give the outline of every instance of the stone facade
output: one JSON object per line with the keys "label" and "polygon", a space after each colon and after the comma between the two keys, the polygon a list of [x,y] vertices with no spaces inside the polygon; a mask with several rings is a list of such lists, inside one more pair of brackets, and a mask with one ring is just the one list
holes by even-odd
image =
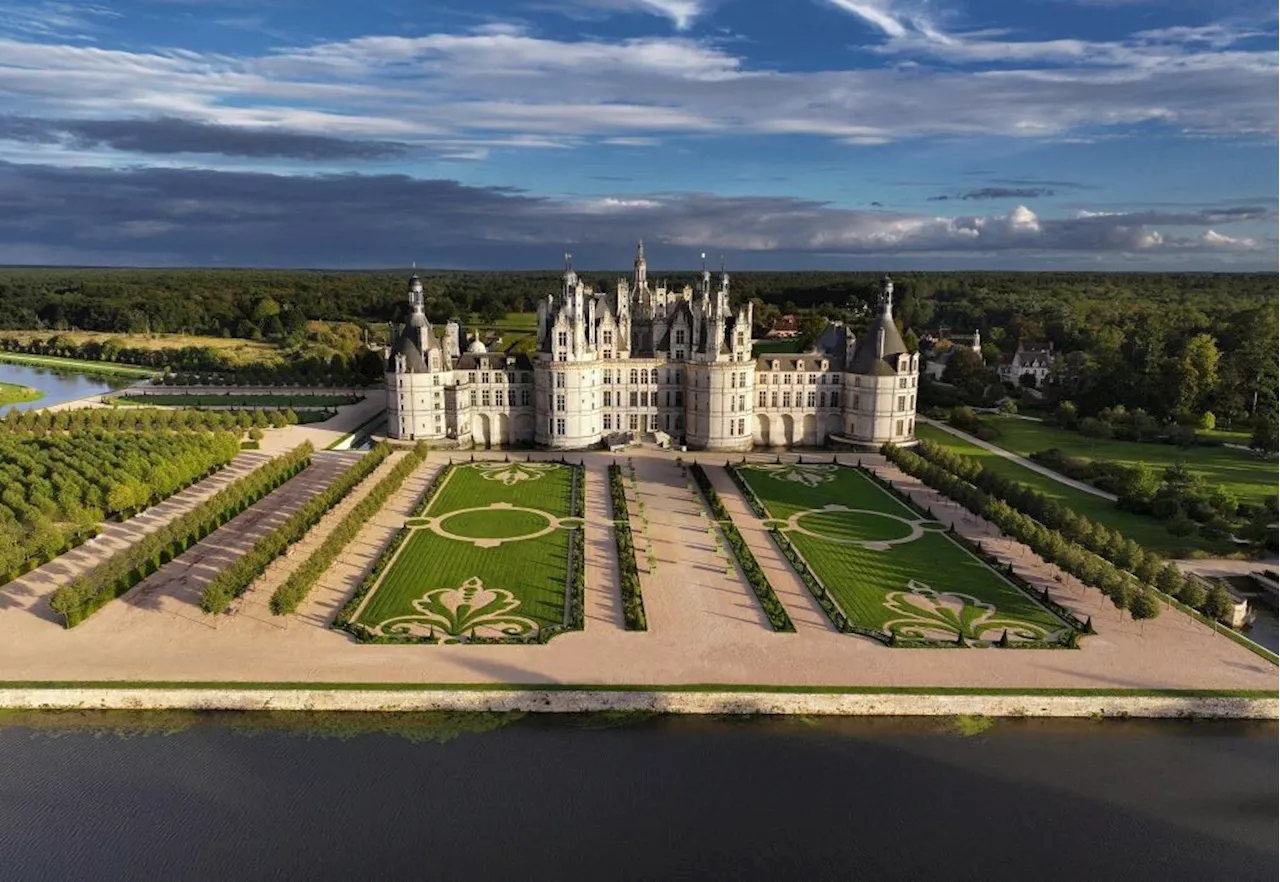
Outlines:
{"label": "stone facade", "polygon": [[439,337],[424,314],[422,285],[416,274],[409,282],[410,319],[399,331],[389,353],[386,378],[389,407],[388,434],[394,438],[437,440],[491,447],[535,444],[550,449],[580,449],[597,445],[614,436],[664,433],[694,449],[746,450],[756,446],[823,446],[831,436],[869,445],[913,440],[919,356],[908,352],[892,319],[892,281],[883,280],[879,312],[860,340],[840,322],[829,326],[810,353],[752,357],[752,305],[730,305],[730,277],[723,269],[717,281],[704,267],[697,285],[677,289],[649,282],[643,245],[639,244],[632,279],[621,279],[610,293],[588,290],[567,259],[561,289],[538,303],[536,351],[532,354],[490,353],[478,340],[463,350],[457,322],[450,322]]}

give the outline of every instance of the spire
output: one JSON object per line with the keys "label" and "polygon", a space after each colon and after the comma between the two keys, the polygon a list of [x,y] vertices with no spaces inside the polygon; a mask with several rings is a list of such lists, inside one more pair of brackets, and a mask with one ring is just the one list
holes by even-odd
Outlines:
{"label": "spire", "polygon": [[563,278],[566,293],[575,288],[578,282],[578,278],[573,268],[572,255],[570,252],[565,252],[565,270]]}
{"label": "spire", "polygon": [[720,257],[721,284],[723,289],[727,290],[729,286],[729,276],[726,267],[723,252]]}
{"label": "spire", "polygon": [[634,275],[634,285],[637,291],[642,290],[647,287],[647,266],[644,254],[644,245],[641,238],[637,244],[637,252],[634,266],[635,270]]}
{"label": "spire", "polygon": [[880,304],[885,315],[892,315],[893,293],[894,288],[892,280],[887,273],[881,281],[880,294]]}

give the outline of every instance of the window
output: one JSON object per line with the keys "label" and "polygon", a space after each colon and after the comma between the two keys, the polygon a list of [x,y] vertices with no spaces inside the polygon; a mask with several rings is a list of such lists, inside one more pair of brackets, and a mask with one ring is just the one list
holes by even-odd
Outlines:
{"label": "window", "polygon": [[797,362],[797,370],[804,371],[804,362],[805,361],[801,360]]}
{"label": "window", "polygon": [[827,394],[825,390],[820,393],[819,398],[819,406],[825,408],[827,405]]}
{"label": "window", "polygon": [[629,378],[631,384],[636,384],[638,381],[638,370],[634,368],[630,370]]}
{"label": "window", "polygon": [[649,395],[648,391],[640,391],[640,405],[646,408],[649,404]]}
{"label": "window", "polygon": [[909,408],[914,411],[915,409],[915,395],[911,395],[909,401]]}
{"label": "window", "polygon": [[513,371],[506,374],[506,381],[510,384],[514,384],[516,381],[516,375]]}
{"label": "window", "polygon": [[897,401],[897,409],[900,411],[905,410],[906,404],[906,396],[899,395]]}
{"label": "window", "polygon": [[440,386],[440,377],[437,375],[433,375],[432,378],[433,382],[433,386]]}
{"label": "window", "polygon": [[524,406],[529,406],[531,402],[531,394],[529,389],[526,388],[521,390],[521,404]]}
{"label": "window", "polygon": [[748,373],[744,371],[739,373],[739,385],[744,388],[747,388]]}
{"label": "window", "polygon": [[566,434],[566,424],[564,418],[556,419],[556,428],[557,434],[562,435]]}
{"label": "window", "polygon": [[683,431],[684,426],[683,419],[683,414],[677,412],[676,419],[675,428],[676,432]]}
{"label": "window", "polygon": [[474,391],[469,390],[467,393],[467,406],[474,406],[475,402],[475,395]]}
{"label": "window", "polygon": [[612,429],[612,415],[608,413],[603,414],[603,429],[607,431]]}
{"label": "window", "polygon": [[634,390],[629,392],[629,405],[632,407],[636,407],[638,402],[638,392]]}
{"label": "window", "polygon": [[685,352],[683,348],[676,349],[675,358],[678,360],[685,360]]}
{"label": "window", "polygon": [[678,344],[683,344],[686,342],[685,335],[685,331],[682,327],[675,330],[675,342]]}
{"label": "window", "polygon": [[738,402],[738,410],[741,411],[747,410],[745,405],[746,397],[744,393],[743,395],[739,395]]}
{"label": "window", "polygon": [[607,331],[607,330],[603,332],[603,343],[606,345],[612,345],[613,341],[613,335],[612,331]]}
{"label": "window", "polygon": [[856,393],[853,397],[853,401],[852,405],[854,409],[860,409],[860,395]]}
{"label": "window", "polygon": [[557,372],[555,375],[556,379],[555,384],[556,388],[565,388],[566,384],[566,374],[562,372]]}
{"label": "window", "polygon": [[896,420],[896,434],[900,436],[904,433],[904,420]]}
{"label": "window", "polygon": [[817,382],[817,375],[813,374],[809,374],[808,383],[811,385],[815,385]]}
{"label": "window", "polygon": [[786,385],[790,385],[792,381],[792,375],[788,373],[784,375],[783,382]]}
{"label": "window", "polygon": [[737,428],[737,435],[745,435],[745,420],[739,418]]}
{"label": "window", "polygon": [[808,407],[814,407],[816,404],[816,391],[809,391],[807,394],[807,399],[806,403]]}
{"label": "window", "polygon": [[907,388],[907,377],[903,377],[899,379],[899,388]]}
{"label": "window", "polygon": [[556,396],[556,410],[562,412],[566,410],[566,397],[562,394]]}
{"label": "window", "polygon": [[490,374],[487,372],[483,372],[481,375],[481,382],[484,384],[488,384],[490,381]]}
{"label": "window", "polygon": [[675,394],[675,405],[679,407],[683,406],[683,394],[682,390],[677,390]]}
{"label": "window", "polygon": [[[831,396],[831,407],[838,407],[840,400],[840,393],[837,391],[832,391]],[[856,395],[855,397],[855,408],[856,406]]]}
{"label": "window", "polygon": [[629,428],[634,431],[638,428],[638,416],[635,414],[629,414]]}
{"label": "window", "polygon": [[730,409],[731,412],[736,412],[737,408],[736,406],[736,402],[732,396],[729,397]]}
{"label": "window", "polygon": [[650,383],[655,384],[659,383],[658,368],[652,368],[650,375]]}
{"label": "window", "polygon": [[778,393],[776,390],[771,392],[771,406],[777,409],[778,405]]}
{"label": "window", "polygon": [[603,372],[603,384],[607,385],[611,385],[612,381],[612,375],[610,370],[606,369]]}
{"label": "window", "polygon": [[791,392],[786,390],[783,394],[783,407],[787,408],[791,406]]}
{"label": "window", "polygon": [[[613,357],[612,350],[608,349],[604,349],[603,358],[606,360],[612,360]],[[606,372],[606,382],[608,382],[608,376]]]}
{"label": "window", "polygon": [[468,384],[475,384],[476,382],[477,376],[475,372],[468,372]]}
{"label": "window", "polygon": [[567,336],[567,332],[562,331],[558,333],[558,345],[561,347],[565,347],[568,345]]}
{"label": "window", "polygon": [[763,390],[758,391],[758,406],[762,408],[766,406],[766,399],[767,393]]}
{"label": "window", "polygon": [[612,393],[609,391],[605,391],[603,394],[603,404],[606,408],[612,406]]}
{"label": "window", "polygon": [[515,406],[516,402],[516,391],[512,388],[508,388],[507,393],[507,402],[508,406]]}
{"label": "window", "polygon": [[486,388],[482,393],[481,402],[482,406],[486,407],[490,407],[490,391]]}

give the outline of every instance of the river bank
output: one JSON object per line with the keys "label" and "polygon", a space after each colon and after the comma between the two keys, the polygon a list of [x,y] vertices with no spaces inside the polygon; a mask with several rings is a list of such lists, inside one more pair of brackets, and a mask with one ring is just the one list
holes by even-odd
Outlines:
{"label": "river bank", "polygon": [[1035,717],[1209,718],[1274,720],[1280,717],[1280,701],[1274,693],[1177,690],[1023,690],[761,687],[706,686],[696,687],[610,687],[557,685],[546,687],[386,684],[172,684],[28,684],[0,685],[0,708],[32,710],[167,710],[278,711],[560,713],[632,712],[699,715],[735,714],[900,717],[956,716]]}

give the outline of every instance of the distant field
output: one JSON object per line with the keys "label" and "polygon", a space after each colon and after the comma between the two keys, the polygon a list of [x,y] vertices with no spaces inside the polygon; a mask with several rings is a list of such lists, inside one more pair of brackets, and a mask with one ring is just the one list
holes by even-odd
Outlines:
{"label": "distant field", "polygon": [[797,353],[801,351],[800,342],[795,339],[772,339],[757,341],[753,347],[753,354],[757,356],[768,353]]}
{"label": "distant field", "polygon": [[1115,530],[1145,547],[1175,558],[1191,549],[1221,553],[1230,549],[1225,543],[1215,543],[1197,536],[1176,537],[1169,533],[1162,522],[1150,516],[1122,511],[1112,502],[1069,486],[961,439],[945,431],[923,423],[917,423],[915,433],[921,439],[927,439],[957,453],[974,458],[997,474],[1031,487],[1066,506],[1076,513]]}
{"label": "distant field", "polygon": [[1200,446],[1184,449],[1172,445],[1093,439],[1079,433],[1036,422],[1007,417],[984,417],[1002,433],[993,443],[1025,456],[1038,451],[1056,447],[1069,455],[1089,459],[1111,460],[1129,464],[1144,463],[1158,470],[1182,461],[1191,472],[1202,475],[1209,484],[1224,485],[1243,500],[1257,502],[1267,495],[1274,495],[1277,489],[1278,465],[1276,459],[1262,459],[1248,452],[1222,447]]}
{"label": "distant field", "polygon": [[0,406],[4,405],[36,401],[43,397],[44,393],[36,389],[22,385],[0,382]]}
{"label": "distant field", "polygon": [[362,396],[307,394],[290,395],[280,394],[197,394],[129,394],[117,396],[115,400],[130,404],[159,406],[196,407],[265,407],[269,408],[334,407],[355,403],[363,400]]}
{"label": "distant field", "polygon": [[422,519],[416,519],[394,562],[374,589],[357,621],[379,634],[435,635],[440,638],[478,636],[501,637],[531,634],[543,627],[563,623],[569,559],[569,529],[556,523],[571,513],[572,468],[554,463],[489,462],[456,465]]}
{"label": "distant field", "polygon": [[941,523],[923,518],[859,471],[831,464],[745,464],[734,467],[773,517],[788,522],[782,530],[843,609],[858,625],[909,639],[948,640],[962,632],[966,639],[994,642],[1007,629],[1011,640],[1052,640],[1068,625],[1013,585],[985,563],[947,536]]}
{"label": "distant field", "polygon": [[0,352],[0,362],[74,371],[83,373],[143,378],[157,376],[158,370],[114,363],[22,354],[5,352]]}
{"label": "distant field", "polygon": [[272,344],[244,339],[175,334],[129,334],[98,332],[41,330],[37,331],[0,331],[0,338],[16,339],[28,344],[32,339],[45,340],[52,336],[64,337],[77,345],[93,342],[101,343],[111,340],[126,348],[153,350],[178,349],[185,347],[205,347],[216,351],[233,364],[245,364],[281,361],[280,349]]}

